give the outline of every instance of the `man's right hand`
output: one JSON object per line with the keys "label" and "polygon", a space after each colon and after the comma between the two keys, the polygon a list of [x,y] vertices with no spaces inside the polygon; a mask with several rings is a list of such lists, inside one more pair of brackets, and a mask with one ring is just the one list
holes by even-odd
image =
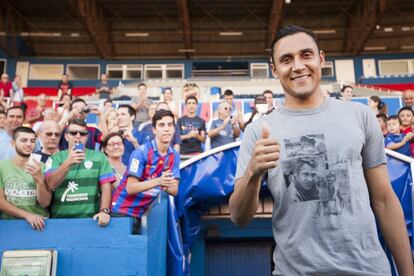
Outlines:
{"label": "man's right hand", "polygon": [[251,172],[255,175],[261,176],[264,173],[269,169],[275,168],[280,157],[280,148],[278,143],[276,139],[269,138],[269,126],[264,122],[261,127],[261,139],[257,140],[251,160],[249,166],[251,168]]}
{"label": "man's right hand", "polygon": [[25,219],[31,226],[34,230],[42,231],[44,229],[45,225],[45,219],[42,217],[38,215],[30,213],[29,212],[25,218]]}
{"label": "man's right hand", "polygon": [[74,164],[78,164],[82,162],[85,158],[85,153],[86,152],[82,151],[72,149],[69,151],[69,155],[67,160],[70,162],[70,165]]}
{"label": "man's right hand", "polygon": [[173,185],[175,178],[172,177],[172,174],[170,170],[168,170],[163,172],[159,179],[159,185],[163,191],[164,190],[165,190],[172,185]]}

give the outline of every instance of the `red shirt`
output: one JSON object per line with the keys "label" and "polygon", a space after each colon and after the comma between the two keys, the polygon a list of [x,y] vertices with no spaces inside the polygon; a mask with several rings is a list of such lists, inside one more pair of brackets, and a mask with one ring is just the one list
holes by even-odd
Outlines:
{"label": "red shirt", "polygon": [[9,97],[10,95],[10,90],[12,90],[12,84],[13,83],[9,82],[6,83],[0,82],[0,90],[1,88],[4,92],[4,97]]}

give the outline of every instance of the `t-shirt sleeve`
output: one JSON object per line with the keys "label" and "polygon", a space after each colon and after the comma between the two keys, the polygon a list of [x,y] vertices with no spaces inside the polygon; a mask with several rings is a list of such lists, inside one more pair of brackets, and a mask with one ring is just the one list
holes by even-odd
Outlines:
{"label": "t-shirt sleeve", "polygon": [[95,135],[95,139],[94,140],[100,144],[102,144],[102,132],[98,129],[96,129],[94,135]]}
{"label": "t-shirt sleeve", "polygon": [[102,158],[101,163],[99,174],[99,184],[102,185],[108,183],[112,183],[116,181],[116,178],[110,165],[105,155],[102,154]]}
{"label": "t-shirt sleeve", "polygon": [[216,120],[213,120],[210,125],[209,131],[211,131],[211,130],[216,128],[217,127],[216,124]]}
{"label": "t-shirt sleeve", "polygon": [[242,177],[247,168],[249,162],[251,158],[254,151],[255,144],[258,139],[258,133],[257,135],[258,130],[256,126],[258,124],[250,124],[246,127],[242,142],[240,147],[239,154],[237,161],[237,167],[236,171],[235,180],[236,180]]}
{"label": "t-shirt sleeve", "polygon": [[146,159],[142,148],[139,148],[133,152],[130,157],[129,163],[127,168],[128,176],[132,176],[138,178],[140,178],[143,174],[146,164]]}
{"label": "t-shirt sleeve", "polygon": [[180,161],[180,157],[179,153],[175,152],[174,157],[174,164],[172,170],[172,174],[174,178],[179,179],[180,179],[180,167],[179,169]]}
{"label": "t-shirt sleeve", "polygon": [[382,164],[386,164],[386,161],[384,145],[384,140],[382,132],[380,128],[377,120],[373,113],[369,109],[365,109],[364,115],[365,119],[365,143],[362,150],[362,156],[363,160],[362,164],[364,169],[368,169],[376,167]]}

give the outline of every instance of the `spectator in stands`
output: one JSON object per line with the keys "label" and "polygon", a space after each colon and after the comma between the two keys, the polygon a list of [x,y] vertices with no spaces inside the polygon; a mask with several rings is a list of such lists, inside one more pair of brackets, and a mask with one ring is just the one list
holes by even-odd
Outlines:
{"label": "spectator in stands", "polygon": [[205,121],[196,114],[198,103],[198,99],[194,96],[188,96],[185,100],[186,115],[178,119],[177,124],[176,130],[180,135],[181,140],[180,149],[181,158],[185,157],[185,155],[193,155],[198,154],[202,152],[202,145],[205,141],[206,130]]}
{"label": "spectator in stands", "polygon": [[234,94],[232,90],[228,89],[224,91],[224,100],[228,102],[231,108],[230,113],[231,117],[235,119],[239,126],[243,131],[244,128],[243,121],[243,117],[242,113],[238,110],[234,102]]}
{"label": "spectator in stands", "polygon": [[371,109],[374,113],[376,115],[379,113],[387,114],[388,112],[387,106],[385,102],[382,101],[380,97],[376,96],[371,96],[368,104]]}
{"label": "spectator in stands", "polygon": [[38,137],[41,141],[42,149],[35,153],[42,155],[41,161],[45,163],[50,156],[56,154],[59,150],[59,141],[61,137],[61,129],[59,125],[56,121],[52,120],[46,120],[41,123],[38,132]]}
{"label": "spectator in stands", "polygon": [[140,124],[138,128],[139,134],[140,132],[140,137],[139,144],[142,144],[149,140],[153,139],[152,119],[157,109],[157,105],[156,103],[152,103],[149,108],[148,112],[149,120]]}
{"label": "spectator in stands", "polygon": [[388,117],[387,122],[386,122],[388,134],[386,135],[384,140],[385,146],[388,149],[394,150],[404,155],[411,156],[410,149],[410,141],[414,136],[412,132],[408,132],[407,134],[401,133],[400,134],[401,120],[397,115],[393,115]]}
{"label": "spectator in stands", "polygon": [[246,128],[248,124],[260,118],[269,112],[269,106],[267,100],[264,95],[257,95],[254,101],[254,105],[251,112],[245,114],[243,119],[244,123],[243,125],[245,129]]}
{"label": "spectator in stands", "polygon": [[[141,145],[155,138],[155,134],[153,128],[153,124],[151,123],[152,124],[147,124],[142,128],[140,132],[140,136],[138,141],[140,145]],[[176,130],[173,135],[173,138],[171,142],[174,149],[178,152],[180,152],[180,146],[181,142],[180,133]],[[156,105],[154,115],[156,111],[165,110],[170,111],[169,109],[169,105],[165,102],[161,102]]]}
{"label": "spectator in stands", "polygon": [[8,108],[6,114],[6,127],[4,130],[0,130],[0,160],[9,160],[14,157],[16,153],[13,147],[10,146],[12,140],[12,135],[15,130],[23,125],[24,117],[24,111],[21,106],[13,106]]}
{"label": "spectator in stands", "polygon": [[14,105],[21,105],[24,101],[24,90],[22,86],[21,76],[20,75],[16,75],[12,84],[12,91],[10,97],[13,104]]}
{"label": "spectator in stands", "polygon": [[175,119],[179,117],[179,111],[178,106],[175,102],[173,98],[173,92],[171,88],[169,87],[168,87],[164,89],[162,93],[162,101],[167,103],[169,105],[170,111],[175,115]]}
{"label": "spectator in stands", "polygon": [[2,211],[1,218],[6,219],[20,218],[26,220],[34,230],[43,230],[45,226],[45,218],[49,217],[47,209],[51,201],[51,192],[45,184],[42,172],[43,164],[31,157],[33,151],[35,146],[36,136],[33,130],[27,127],[17,127],[13,133],[13,141],[11,145],[15,150],[17,154],[12,160],[8,160],[0,161],[0,210]]}
{"label": "spectator in stands", "polygon": [[268,105],[268,110],[271,111],[275,108],[274,105],[273,92],[270,90],[266,90],[263,92],[263,96],[266,98],[266,102]]}
{"label": "spectator in stands", "polygon": [[113,108],[113,101],[111,99],[107,99],[107,101],[106,99],[103,105],[103,112],[107,112],[105,111],[109,110]]}
{"label": "spectator in stands", "polygon": [[153,118],[153,126],[155,134],[155,139],[146,143],[133,152],[125,174],[120,184],[113,195],[112,204],[112,210],[113,212],[140,218],[146,210],[162,191],[174,196],[178,193],[178,184],[180,177],[179,167],[180,159],[179,153],[170,146],[175,129],[174,116],[172,112],[167,110],[161,110],[156,112]]}
{"label": "spectator in stands", "polygon": [[120,182],[126,170],[126,165],[122,161],[124,154],[125,149],[122,135],[118,133],[111,133],[103,140],[103,152],[107,155],[110,166],[111,166],[117,180],[112,184],[114,189],[116,189]]}
{"label": "spectator in stands", "polygon": [[59,115],[59,124],[62,129],[65,127],[66,122],[68,122],[70,116],[70,112],[72,101],[72,96],[68,94],[66,94],[62,96],[62,97],[60,105],[57,110]]}
{"label": "spectator in stands", "polygon": [[105,73],[104,72],[101,76],[100,82],[98,84],[96,90],[96,94],[100,95],[99,96],[99,99],[109,99],[113,89],[109,86],[107,74]]}
{"label": "spectator in stands", "polygon": [[33,124],[38,121],[43,121],[44,112],[46,108],[47,97],[44,93],[37,95],[37,103],[36,107],[29,109],[26,112],[26,123],[31,124]]}
{"label": "spectator in stands", "polygon": [[187,83],[183,86],[182,91],[182,100],[184,100],[189,96],[191,95],[196,97],[198,101],[200,95],[199,94],[199,88],[197,84],[195,83]]}
{"label": "spectator in stands", "polygon": [[132,106],[128,105],[120,105],[118,108],[118,122],[119,132],[122,136],[125,150],[124,149],[124,154],[122,158],[122,162],[126,165],[128,164],[131,153],[139,146],[138,140],[140,139],[138,130],[133,127],[133,123],[135,119],[135,114],[136,114],[135,110]]}
{"label": "spectator in stands", "polygon": [[386,123],[387,119],[388,119],[386,114],[382,113],[378,113],[376,116],[377,119],[382,132],[384,137],[385,137],[385,136],[388,132]]}
{"label": "spectator in stands", "polygon": [[411,126],[411,122],[413,118],[414,113],[411,107],[405,106],[406,107],[402,107],[398,112],[398,116],[400,119],[400,121],[401,133],[406,134],[412,131]]}
{"label": "spectator in stands", "polygon": [[145,83],[141,83],[139,84],[138,85],[138,96],[136,96],[132,97],[131,102],[132,100],[132,106],[136,111],[135,128],[138,128],[140,124],[149,120],[150,119],[148,115],[149,106],[151,105],[152,101],[153,100],[148,99],[147,94],[147,87]]}
{"label": "spectator in stands", "polygon": [[341,99],[345,101],[351,101],[353,96],[353,87],[349,85],[344,85],[341,89]]}
{"label": "spectator in stands", "polygon": [[5,130],[6,128],[6,112],[2,110],[0,112],[0,130]]}
{"label": "spectator in stands", "polygon": [[33,124],[33,129],[36,133],[37,134],[38,129],[39,131],[40,126],[43,122],[43,121],[52,120],[58,122],[59,116],[58,112],[54,109],[50,107],[49,107],[44,110],[43,115],[42,121],[38,121],[37,122]]}
{"label": "spectator in stands", "polygon": [[405,90],[403,93],[402,100],[403,98],[404,106],[406,106],[411,107],[413,110],[414,104],[414,91],[412,90]]}
{"label": "spectator in stands", "polygon": [[72,88],[73,88],[72,84],[68,79],[68,75],[63,73],[61,81],[59,82],[57,87],[58,91],[57,100],[62,103],[62,99],[64,95],[67,95],[72,96]]}
{"label": "spectator in stands", "polygon": [[55,218],[82,217],[92,217],[98,220],[98,225],[105,226],[110,222],[110,208],[112,184],[116,179],[109,164],[105,155],[100,151],[89,150],[84,148],[88,135],[88,130],[85,121],[81,119],[74,119],[69,122],[65,136],[68,143],[69,149],[61,151],[54,155],[47,161],[45,174],[46,182],[50,189],[54,190],[53,201],[51,207],[51,217]]}
{"label": "spectator in stands", "polygon": [[12,93],[12,84],[9,80],[9,78],[8,74],[4,73],[1,75],[0,90],[0,100],[3,101],[5,97],[6,98],[10,97]]}
{"label": "spectator in stands", "polygon": [[226,101],[222,101],[219,105],[218,110],[218,119],[214,119],[211,124],[207,135],[211,138],[211,147],[212,149],[226,144],[234,142],[240,134],[240,129],[236,120],[233,116],[233,119],[230,114],[231,110],[230,104]]}
{"label": "spectator in stands", "polygon": [[[69,120],[74,119],[79,119],[85,121],[86,119],[86,115],[90,112],[98,115],[100,120],[105,120],[103,115],[96,106],[87,106],[86,101],[80,98],[75,98],[72,103],[71,106]],[[102,139],[106,136],[108,131],[103,124],[103,128],[100,130],[94,127],[87,127],[88,135],[86,144],[86,148],[93,150],[99,150],[101,146]],[[66,138],[65,140],[66,129],[68,128],[64,128],[62,132],[62,136],[60,140],[59,145],[60,150],[68,149],[68,143]]]}
{"label": "spectator in stands", "polygon": [[117,110],[112,108],[112,109],[106,111],[104,115],[104,121],[99,120],[99,128],[101,129],[105,127],[101,125],[105,122],[109,133],[116,132],[120,131],[119,130],[118,123],[118,114]]}

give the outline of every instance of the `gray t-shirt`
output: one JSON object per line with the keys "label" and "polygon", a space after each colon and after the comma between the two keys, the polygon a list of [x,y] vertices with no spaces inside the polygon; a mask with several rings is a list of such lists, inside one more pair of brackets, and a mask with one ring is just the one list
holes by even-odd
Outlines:
{"label": "gray t-shirt", "polygon": [[266,122],[270,127],[270,137],[278,140],[280,147],[280,159],[277,167],[268,171],[268,187],[274,199],[272,224],[276,245],[273,258],[275,263],[274,275],[390,275],[390,267],[384,252],[379,243],[374,215],[371,209],[368,189],[364,176],[364,170],[386,163],[383,142],[383,137],[376,119],[368,108],[359,103],[345,102],[327,98],[319,108],[306,110],[290,110],[282,106],[268,115],[252,123],[246,128],[239,155],[236,176],[236,180],[243,175],[253,152],[256,140],[261,139],[261,123]]}

